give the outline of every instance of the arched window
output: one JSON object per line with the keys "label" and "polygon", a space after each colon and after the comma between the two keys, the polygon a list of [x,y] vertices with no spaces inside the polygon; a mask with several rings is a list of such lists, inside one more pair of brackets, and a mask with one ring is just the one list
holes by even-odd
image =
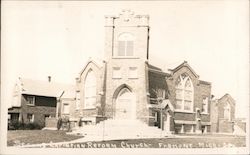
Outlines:
{"label": "arched window", "polygon": [[230,120],[231,120],[230,112],[231,110],[230,104],[227,102],[226,106],[224,108],[224,118]]}
{"label": "arched window", "polygon": [[122,33],[118,38],[118,50],[115,56],[122,57],[129,57],[134,56],[134,36],[132,34],[128,33]]}
{"label": "arched window", "polygon": [[96,102],[96,78],[94,72],[92,70],[88,70],[90,71],[88,72],[84,83],[85,83],[84,90],[85,97],[84,108],[95,108]]}
{"label": "arched window", "polygon": [[193,85],[191,79],[185,74],[183,74],[177,78],[175,85],[176,91],[176,109],[179,110],[189,111],[193,111]]}

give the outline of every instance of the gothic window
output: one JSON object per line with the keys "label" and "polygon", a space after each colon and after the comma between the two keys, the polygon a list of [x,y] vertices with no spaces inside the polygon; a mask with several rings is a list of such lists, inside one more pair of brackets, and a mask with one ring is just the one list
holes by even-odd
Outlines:
{"label": "gothic window", "polygon": [[204,98],[203,97],[202,109],[203,114],[204,113],[208,113],[208,97]]}
{"label": "gothic window", "polygon": [[183,74],[177,78],[175,85],[176,91],[175,90],[176,96],[176,109],[178,110],[189,111],[193,111],[193,87],[191,79],[185,74]]}
{"label": "gothic window", "polygon": [[96,104],[96,78],[94,72],[91,70],[90,70],[87,75],[85,80],[84,95],[85,93],[84,108],[86,109],[90,108],[94,108]]}
{"label": "gothic window", "polygon": [[134,56],[134,36],[132,34],[128,33],[122,33],[118,38],[118,50],[115,56],[122,57],[129,57]]}
{"label": "gothic window", "polygon": [[230,104],[227,102],[226,106],[224,108],[224,118],[230,120],[231,120],[230,111],[231,111]]}

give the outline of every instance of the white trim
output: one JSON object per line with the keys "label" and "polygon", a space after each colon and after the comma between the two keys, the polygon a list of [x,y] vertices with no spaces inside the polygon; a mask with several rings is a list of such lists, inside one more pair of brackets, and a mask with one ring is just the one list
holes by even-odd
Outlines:
{"label": "white trim", "polygon": [[196,121],[192,121],[180,120],[175,120],[173,121],[177,124],[196,124]]}
{"label": "white trim", "polygon": [[190,111],[188,111],[176,109],[175,110],[174,112],[183,113],[192,113],[192,114],[196,112]]}

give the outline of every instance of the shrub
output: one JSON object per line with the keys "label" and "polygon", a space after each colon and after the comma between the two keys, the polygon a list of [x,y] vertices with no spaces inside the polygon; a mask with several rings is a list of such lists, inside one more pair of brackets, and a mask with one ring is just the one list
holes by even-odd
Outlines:
{"label": "shrub", "polygon": [[12,122],[8,124],[8,129],[11,130],[30,130],[41,129],[44,128],[40,125],[36,123],[29,123],[27,124],[19,122]]}

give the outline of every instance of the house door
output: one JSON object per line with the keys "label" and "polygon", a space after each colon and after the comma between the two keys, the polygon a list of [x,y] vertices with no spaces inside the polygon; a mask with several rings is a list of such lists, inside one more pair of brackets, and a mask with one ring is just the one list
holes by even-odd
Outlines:
{"label": "house door", "polygon": [[115,115],[115,119],[135,119],[135,109],[136,106],[135,101],[135,97],[134,93],[132,93],[129,89],[125,88],[123,88],[119,93],[116,100]]}

